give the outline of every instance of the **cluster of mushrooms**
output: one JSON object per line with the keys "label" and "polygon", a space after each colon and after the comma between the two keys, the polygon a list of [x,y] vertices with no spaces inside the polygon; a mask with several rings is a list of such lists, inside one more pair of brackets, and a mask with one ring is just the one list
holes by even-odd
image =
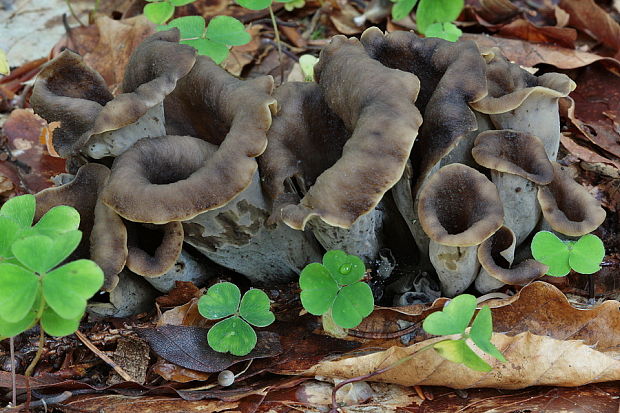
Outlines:
{"label": "cluster of mushrooms", "polygon": [[545,274],[546,266],[527,258],[526,239],[541,227],[572,237],[590,233],[604,221],[605,211],[556,161],[560,135],[558,101],[576,86],[566,75],[550,73],[537,77],[504,59],[497,50],[480,51],[472,41],[452,43],[439,39],[424,39],[407,32],[384,33],[371,27],[359,39],[337,36],[322,50],[315,72],[316,82],[287,82],[276,88],[270,76],[244,80],[235,78],[187,45],[180,45],[177,29],[153,34],[138,47],[127,66],[121,94],[112,96],[100,75],[85,65],[79,56],[67,50],[46,65],[38,77],[31,100],[34,111],[50,122],[61,122],[53,134],[52,149],[67,160],[68,183],[37,193],[39,216],[57,204],[71,205],[80,210],[85,238],[81,253],[94,259],[106,273],[105,291],[113,293],[125,277],[160,278],[176,264],[185,241],[212,261],[263,285],[292,280],[306,264],[320,260],[325,249],[341,249],[372,262],[393,236],[386,220],[400,220],[416,242],[406,246],[421,268],[437,273],[443,294],[454,297],[473,284],[482,293],[510,284],[524,284]]}

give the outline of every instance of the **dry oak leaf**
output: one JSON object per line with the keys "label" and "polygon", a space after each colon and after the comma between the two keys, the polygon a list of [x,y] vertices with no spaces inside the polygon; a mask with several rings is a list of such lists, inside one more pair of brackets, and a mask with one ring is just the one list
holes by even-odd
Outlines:
{"label": "dry oak leaf", "polygon": [[616,71],[620,70],[620,62],[615,59],[577,50],[552,45],[531,43],[523,40],[509,39],[479,34],[466,33],[459,39],[475,41],[480,49],[487,49],[493,47],[499,47],[503,55],[511,61],[523,66],[532,67],[541,63],[552,65],[561,69],[571,69],[586,66],[599,61],[607,65],[612,66]]}
{"label": "dry oak leaf", "polygon": [[[505,355],[507,362],[502,363],[476,350],[477,354],[484,358],[494,369],[489,372],[479,372],[446,360],[433,350],[419,352],[408,361],[399,366],[372,378],[372,380],[409,386],[418,385],[443,386],[462,389],[487,387],[503,389],[518,389],[538,385],[561,386],[578,386],[590,383],[620,380],[620,355],[618,351],[600,352],[577,340],[564,341],[525,332],[512,337],[503,334],[493,333],[492,343]],[[389,366],[431,344],[441,339],[435,338],[407,347],[393,347],[387,350],[358,357],[353,357],[336,361],[324,361],[305,372],[304,375],[316,375],[327,377],[350,378],[368,374],[376,370]]]}
{"label": "dry oak leaf", "polygon": [[616,50],[620,50],[620,24],[614,20],[612,16],[594,2],[594,0],[561,0],[558,6],[570,15],[569,25],[577,28],[587,33],[607,46]]}

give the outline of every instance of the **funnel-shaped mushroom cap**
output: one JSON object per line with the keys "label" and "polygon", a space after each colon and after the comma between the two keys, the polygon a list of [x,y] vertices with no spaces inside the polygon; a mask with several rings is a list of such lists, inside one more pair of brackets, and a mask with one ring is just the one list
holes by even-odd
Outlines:
{"label": "funnel-shaped mushroom cap", "polygon": [[128,255],[126,265],[128,269],[137,274],[149,277],[156,277],[164,274],[175,264],[180,255],[182,248],[184,236],[183,226],[180,222],[171,222],[163,225],[145,224],[140,224],[128,222]]}
{"label": "funnel-shaped mushroom cap", "polygon": [[229,147],[221,148],[196,138],[184,136],[168,136],[164,137],[141,140],[115,160],[109,180],[103,191],[102,201],[123,217],[133,222],[154,223],[161,224],[170,222],[187,220],[203,212],[223,206],[247,187],[246,175],[255,172],[255,161],[247,156],[245,152],[236,151]]}
{"label": "funnel-shaped mushroom cap", "polygon": [[480,133],[476,139],[472,154],[477,163],[489,169],[520,176],[540,185],[545,185],[553,180],[553,167],[546,154],[544,146],[538,138],[530,134],[512,130],[493,130]]}
{"label": "funnel-shaped mushroom cap", "polygon": [[369,28],[363,33],[361,40],[369,55],[386,66],[413,73],[420,79],[421,89],[416,105],[422,113],[424,121],[420,129],[420,133],[411,155],[415,176],[424,178],[430,169],[442,158],[450,152],[467,133],[478,128],[476,117],[467,104],[477,101],[486,95],[486,64],[474,42],[468,41],[454,43],[435,38],[421,38],[410,32],[398,31],[384,35],[378,28]]}
{"label": "funnel-shaped mushroom cap", "polygon": [[61,125],[53,131],[53,147],[61,157],[66,157],[77,152],[88,137],[88,133],[104,106],[114,98],[108,90],[104,80],[98,73],[86,65],[80,56],[66,49],[42,68],[37,77],[30,102],[35,112],[50,122],[55,121],[60,121]]}
{"label": "funnel-shaped mushroom cap", "polygon": [[[48,121],[60,121],[60,127],[54,130],[53,147],[61,157],[67,157],[81,151],[95,158],[119,154],[134,142],[143,137],[161,135],[163,130],[162,119],[158,119],[153,123],[151,119],[142,119],[151,109],[156,110],[163,100],[175,87],[177,80],[188,73],[195,61],[195,51],[192,47],[178,44],[179,34],[177,29],[155,34],[147,39],[136,49],[127,67],[123,87],[125,92],[113,98],[99,74],[84,64],[81,57],[67,50],[45,66],[37,78],[31,99],[32,107]],[[141,120],[140,128],[113,133]]]}
{"label": "funnel-shaped mushroom cap", "polygon": [[433,240],[441,244],[451,246],[472,246],[480,244],[501,227],[503,220],[503,209],[496,186],[482,174],[474,169],[461,164],[455,163],[443,167],[430,178],[422,188],[419,199],[418,212],[420,223],[426,234]]}
{"label": "funnel-shaped mushroom cap", "polygon": [[513,285],[522,285],[542,276],[547,272],[548,267],[540,262],[530,259],[524,261],[515,266],[510,266],[514,257],[514,250],[516,241],[515,234],[507,226],[502,226],[498,231],[480,245],[477,252],[479,262],[488,274],[506,284]]}
{"label": "funnel-shaped mushroom cap", "polygon": [[495,114],[504,113],[515,109],[521,105],[530,95],[538,93],[553,98],[566,97],[577,86],[567,75],[556,73],[548,73],[537,77],[524,70],[520,66],[511,63],[503,56],[497,47],[483,52],[487,63],[488,95],[482,99],[471,103],[471,107],[482,113],[489,114]]}
{"label": "funnel-shaped mushroom cap", "polygon": [[[269,164],[271,181],[281,189],[268,189],[270,193],[277,195],[282,192],[283,179],[301,171],[297,177],[312,180],[303,184],[310,188],[298,205],[289,205],[282,209],[282,220],[294,229],[303,229],[310,218],[317,216],[331,226],[349,228],[361,216],[373,210],[383,196],[401,177],[421,121],[420,115],[414,104],[419,88],[419,82],[413,74],[387,68],[369,57],[357,39],[349,39],[337,35],[323,50],[315,70],[321,93],[313,86],[291,86],[282,93],[295,108],[303,109],[303,114],[284,107],[269,138],[274,140],[274,150],[268,154],[294,156],[294,162],[300,159],[304,160],[297,168],[289,159],[279,169],[277,158],[266,156],[265,165]],[[294,135],[283,126],[295,124],[298,135]],[[343,136],[342,124],[351,135]],[[297,100],[295,93],[302,94]],[[294,143],[299,138],[303,143]]]}
{"label": "funnel-shaped mushroom cap", "polygon": [[104,271],[105,278],[103,290],[110,291],[115,287],[118,281],[118,274],[124,267],[127,254],[125,226],[119,216],[98,201],[99,194],[110,173],[109,169],[103,165],[92,163],[88,163],[80,168],[72,181],[59,187],[49,188],[36,194],[37,204],[36,219],[38,219],[53,206],[66,205],[74,207],[80,214],[80,229],[83,233],[81,244],[77,252],[79,256],[85,258],[90,256]]}
{"label": "funnel-shaped mushroom cap", "polygon": [[545,219],[555,231],[570,236],[581,236],[593,231],[601,225],[605,219],[606,213],[598,201],[589,194],[585,188],[574,181],[567,170],[557,163],[553,163],[554,171],[554,179],[549,185],[539,188],[538,199]]}

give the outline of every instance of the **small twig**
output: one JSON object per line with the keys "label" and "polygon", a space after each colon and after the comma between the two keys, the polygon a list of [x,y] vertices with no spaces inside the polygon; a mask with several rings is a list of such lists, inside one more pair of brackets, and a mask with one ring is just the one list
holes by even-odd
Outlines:
{"label": "small twig", "polygon": [[386,372],[408,361],[416,355],[422,352],[432,348],[437,343],[433,343],[424,347],[417,351],[405,357],[386,367],[361,376],[356,377],[345,380],[337,384],[332,391],[332,401],[331,408],[329,413],[338,413],[338,408],[336,400],[336,395],[338,390],[347,384],[366,380],[375,376]]}
{"label": "small twig", "polygon": [[17,402],[16,389],[16,364],[14,348],[14,337],[10,337],[10,356],[11,366],[12,388],[12,406],[15,407]]}
{"label": "small twig", "polygon": [[348,329],[348,335],[355,337],[361,338],[372,339],[393,339],[401,337],[414,331],[419,327],[419,323],[415,323],[403,329],[392,332],[371,332],[352,329]]}
{"label": "small twig", "polygon": [[71,0],[65,0],[65,1],[72,16],[82,27],[86,27],[81,21],[75,12],[71,4]]}
{"label": "small twig", "polygon": [[[295,22],[284,21],[276,18],[277,24],[281,26],[288,27],[299,27],[299,24]],[[267,23],[269,24],[273,24],[273,21],[269,18],[262,18],[251,22],[253,23],[251,24],[263,24]]]}
{"label": "small twig", "polygon": [[[299,61],[299,58],[292,52],[288,50],[286,49],[288,48],[282,48],[282,53],[286,54],[288,57],[297,62]],[[264,41],[268,44],[275,46],[277,46],[276,42],[275,42],[270,39],[264,39]]]}
{"label": "small twig", "polygon": [[36,365],[40,359],[44,349],[45,343],[45,334],[43,328],[40,327],[40,333],[37,352],[36,352],[35,356],[27,368],[24,375],[29,378],[32,374]]}
{"label": "small twig", "polygon": [[271,5],[269,7],[269,11],[274,30],[275,35],[275,39],[277,44],[278,55],[280,68],[280,75],[281,85],[284,81],[284,72],[282,54],[281,42],[276,18]]}
{"label": "small twig", "polygon": [[104,353],[97,348],[87,337],[78,330],[75,334],[82,342],[82,343],[94,353],[111,367],[126,381],[134,381],[134,379],[117,364],[109,357]]}

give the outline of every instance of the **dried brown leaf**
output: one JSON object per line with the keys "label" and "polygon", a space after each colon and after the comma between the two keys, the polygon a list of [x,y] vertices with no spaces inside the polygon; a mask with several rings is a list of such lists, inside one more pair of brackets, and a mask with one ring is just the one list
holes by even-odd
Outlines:
{"label": "dried brown leaf", "polygon": [[609,65],[617,71],[620,70],[620,61],[590,53],[557,46],[542,44],[536,44],[521,40],[492,37],[485,35],[466,33],[460,38],[464,40],[474,40],[480,48],[500,47],[503,55],[510,60],[524,66],[531,67],[542,63],[552,65],[561,69],[572,69],[590,65],[595,62],[601,62]]}
{"label": "dried brown leaf", "polygon": [[607,46],[620,51],[620,25],[603,9],[592,0],[560,0],[559,6],[567,12],[570,16],[569,24],[587,33]]}
{"label": "dried brown leaf", "polygon": [[547,26],[538,26],[526,19],[521,18],[513,21],[501,27],[498,33],[503,36],[509,37],[513,37],[535,43],[549,43],[568,48],[574,48],[574,44],[577,37],[577,30],[570,28]]}

